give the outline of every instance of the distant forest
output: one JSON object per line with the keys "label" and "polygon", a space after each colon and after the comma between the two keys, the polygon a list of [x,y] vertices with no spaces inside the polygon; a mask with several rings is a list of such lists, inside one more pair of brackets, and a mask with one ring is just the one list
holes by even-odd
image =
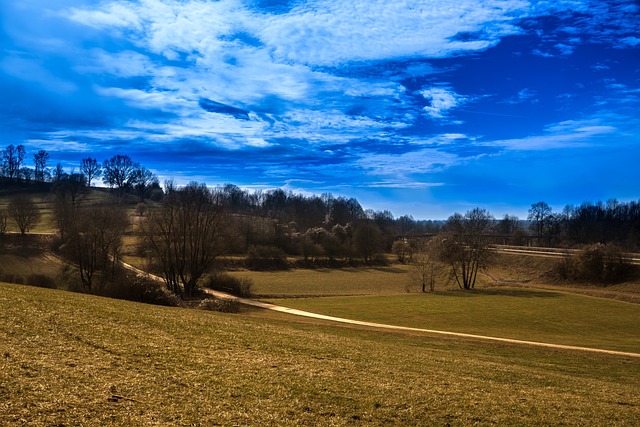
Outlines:
{"label": "distant forest", "polygon": [[[213,190],[217,203],[234,218],[231,222],[235,237],[229,244],[232,253],[246,253],[252,248],[266,246],[286,254],[308,257],[325,256],[330,258],[361,257],[366,260],[378,253],[392,251],[394,242],[407,237],[438,234],[447,221],[416,220],[408,214],[395,218],[389,210],[377,211],[363,208],[356,199],[327,194],[317,195],[304,195],[278,189],[263,191],[249,191],[232,184],[226,184]],[[171,181],[161,186],[155,174],[126,155],[116,155],[101,162],[91,157],[83,158],[76,171],[66,172],[59,163],[53,167],[49,164],[49,153],[42,149],[32,155],[33,167],[26,166],[27,154],[23,145],[8,145],[2,152],[0,174],[0,194],[7,195],[21,185],[30,186],[42,185],[50,190],[53,198],[78,197],[100,179],[121,202],[137,205],[140,215],[162,203]],[[501,218],[491,218],[491,226],[487,233],[497,243],[559,247],[570,247],[598,243],[613,243],[627,250],[640,250],[640,201],[622,202],[610,200],[606,202],[586,202],[578,206],[567,205],[561,212],[553,212],[546,202],[533,203],[525,220],[508,214]]]}

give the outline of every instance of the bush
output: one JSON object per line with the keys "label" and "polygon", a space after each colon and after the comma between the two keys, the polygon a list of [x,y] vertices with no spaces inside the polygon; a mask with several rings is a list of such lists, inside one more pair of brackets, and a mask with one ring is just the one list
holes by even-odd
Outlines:
{"label": "bush", "polygon": [[253,281],[248,278],[238,278],[225,273],[217,273],[210,276],[205,285],[208,288],[225,292],[244,298],[248,298],[252,296],[253,286]]}
{"label": "bush", "polygon": [[377,253],[373,255],[371,261],[369,262],[373,265],[383,266],[388,265],[390,264],[389,260],[385,254],[381,253]]}
{"label": "bush", "polygon": [[26,284],[33,286],[52,289],[56,289],[57,287],[54,279],[46,275],[42,274],[30,274],[26,279]]}
{"label": "bush", "polygon": [[147,211],[147,206],[145,203],[141,202],[136,205],[136,212],[138,216],[144,216]]}
{"label": "bush", "polygon": [[164,287],[163,283],[144,276],[138,275],[132,272],[120,268],[113,277],[99,289],[96,289],[94,293],[103,296],[137,302],[166,306],[176,306],[180,305],[180,299]]}
{"label": "bush", "polygon": [[8,273],[4,273],[0,274],[0,282],[3,282],[15,284],[25,284],[25,278],[22,276],[14,274]]}
{"label": "bush", "polygon": [[248,255],[245,260],[245,264],[246,268],[254,270],[285,270],[289,268],[289,265],[287,261],[286,256],[283,250],[274,246],[265,246],[257,245],[249,248]]}
{"label": "bush", "polygon": [[237,300],[228,298],[223,298],[209,297],[211,298],[204,299],[198,306],[199,309],[212,311],[216,311],[226,313],[238,313],[240,309],[240,304]]}
{"label": "bush", "polygon": [[555,266],[554,271],[556,275],[565,280],[581,282],[588,282],[604,284],[615,283],[623,281],[628,278],[633,270],[633,266],[625,259],[622,252],[619,247],[612,245],[595,244],[585,247],[572,257],[567,256]]}

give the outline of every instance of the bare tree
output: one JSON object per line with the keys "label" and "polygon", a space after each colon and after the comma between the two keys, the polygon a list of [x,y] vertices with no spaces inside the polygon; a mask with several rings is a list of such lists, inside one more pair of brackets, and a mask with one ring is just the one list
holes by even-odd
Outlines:
{"label": "bare tree", "polygon": [[4,234],[7,230],[8,220],[9,215],[6,209],[0,209],[0,234]]}
{"label": "bare tree", "polygon": [[76,212],[87,190],[85,175],[77,173],[72,173],[62,180],[55,183],[52,189],[54,195],[53,210],[54,218],[56,222],[62,241],[65,241],[66,234],[71,231],[76,220]]}
{"label": "bare tree", "polygon": [[91,187],[92,180],[99,178],[102,174],[102,170],[100,165],[96,159],[89,157],[82,159],[80,169],[82,174],[86,177],[87,185]]}
{"label": "bare tree", "polygon": [[49,159],[49,153],[45,150],[40,150],[33,156],[35,169],[34,174],[34,179],[37,181],[44,182],[46,177],[46,171],[47,163]]}
{"label": "bare tree", "polygon": [[131,181],[134,188],[138,193],[140,197],[140,202],[144,201],[144,197],[151,187],[159,184],[158,178],[153,172],[148,169],[144,167],[138,167],[132,172]]}
{"label": "bare tree", "polygon": [[528,212],[528,220],[531,221],[531,226],[537,237],[538,245],[542,244],[541,243],[542,239],[545,229],[547,226],[552,214],[552,210],[546,202],[542,201],[532,205]]}
{"label": "bare tree", "polygon": [[412,259],[413,253],[411,245],[403,239],[399,239],[394,241],[392,245],[392,252],[396,255],[398,262],[404,263],[407,258],[410,260]]}
{"label": "bare tree", "polygon": [[193,295],[197,287],[197,283],[204,273],[211,269],[215,258],[224,252],[223,226],[224,214],[222,197],[217,193],[212,191],[204,184],[199,184],[195,182],[177,190],[170,182],[167,186],[167,194],[163,200],[161,207],[149,214],[143,224],[143,231],[147,245],[152,255],[158,262],[168,289],[177,294]]}
{"label": "bare tree", "polygon": [[22,163],[23,163],[26,152],[25,147],[22,145],[15,146],[12,144],[2,151],[2,169],[4,176],[5,176],[11,179],[15,179],[19,178],[19,175]]}
{"label": "bare tree", "polygon": [[491,255],[486,235],[489,231],[493,218],[485,209],[476,208],[463,215],[457,213],[451,216],[447,221],[445,225],[444,233],[439,243],[439,258],[450,266],[452,275],[461,289],[473,289],[476,281],[478,270],[486,265]]}
{"label": "bare tree", "polygon": [[416,245],[416,249],[413,255],[412,262],[412,276],[416,282],[420,285],[422,292],[426,292],[428,288],[431,293],[435,290],[435,276],[438,270],[439,264],[437,257],[438,253],[435,240],[430,241],[421,241]]}
{"label": "bare tree", "polygon": [[139,164],[135,162],[127,155],[116,155],[111,158],[104,161],[102,166],[103,174],[103,182],[113,188],[114,187],[118,189],[118,192],[121,196],[127,188],[132,187],[135,170],[139,168]]}
{"label": "bare tree", "polygon": [[377,254],[383,251],[383,238],[382,233],[376,224],[371,221],[363,221],[357,225],[353,235],[353,243],[355,251],[362,257],[365,263],[369,263],[373,260],[373,255]]}
{"label": "bare tree", "polygon": [[127,215],[123,208],[116,205],[103,206],[72,207],[68,213],[71,217],[66,243],[63,247],[63,252],[70,266],[77,272],[84,287],[89,290],[95,289],[96,285],[104,286],[113,275],[116,267],[120,260],[122,245],[122,237],[129,223]]}
{"label": "bare tree", "polygon": [[14,221],[23,235],[36,225],[40,220],[40,212],[32,198],[26,195],[17,195],[9,203],[7,210],[9,215]]}
{"label": "bare tree", "polygon": [[61,163],[57,163],[55,169],[53,170],[53,174],[52,178],[54,182],[58,182],[63,180],[67,178],[68,174],[65,172],[63,167]]}

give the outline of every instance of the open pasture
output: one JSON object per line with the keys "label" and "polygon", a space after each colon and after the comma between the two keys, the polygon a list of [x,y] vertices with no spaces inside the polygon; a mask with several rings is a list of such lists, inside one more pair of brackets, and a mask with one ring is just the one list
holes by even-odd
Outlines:
{"label": "open pasture", "polygon": [[[240,271],[229,273],[239,278],[250,278],[254,284],[254,294],[259,297],[295,297],[328,296],[402,294],[409,292],[416,292],[421,289],[411,273],[411,266],[403,264],[395,264],[391,266],[330,269],[301,269],[271,272]],[[452,283],[447,283],[446,274],[438,277],[441,288],[452,288]]]}
{"label": "open pasture", "polygon": [[357,320],[411,327],[493,336],[499,337],[640,353],[640,336],[637,331],[640,320],[640,305],[553,291],[497,287],[475,291],[453,291],[428,294],[288,299],[272,299],[273,303],[316,313]]}
{"label": "open pasture", "polygon": [[72,293],[0,283],[0,425],[64,425],[278,425],[637,425],[640,402],[640,364],[638,359],[429,336],[416,333],[390,333],[343,326],[302,323],[293,318],[277,320],[153,306]]}

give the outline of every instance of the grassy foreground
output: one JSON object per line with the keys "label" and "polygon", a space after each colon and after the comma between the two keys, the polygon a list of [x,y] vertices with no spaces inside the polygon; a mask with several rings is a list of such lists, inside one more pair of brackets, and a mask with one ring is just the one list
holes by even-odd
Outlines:
{"label": "grassy foreground", "polygon": [[640,362],[636,359],[432,337],[407,333],[393,333],[308,323],[151,306],[85,295],[0,283],[0,425],[274,425],[638,425],[639,419]]}

